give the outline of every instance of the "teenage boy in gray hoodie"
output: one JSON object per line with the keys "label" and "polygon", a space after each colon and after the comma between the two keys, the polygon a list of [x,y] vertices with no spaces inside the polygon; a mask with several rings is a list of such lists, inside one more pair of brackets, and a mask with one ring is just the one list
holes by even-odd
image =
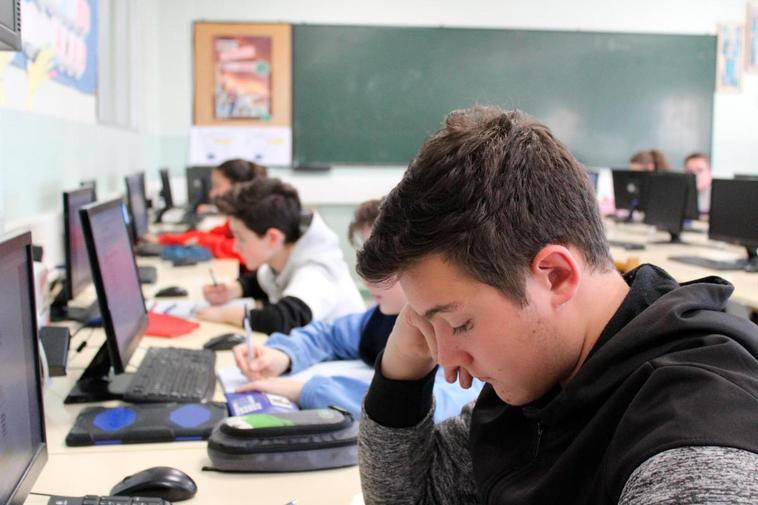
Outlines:
{"label": "teenage boy in gray hoodie", "polygon": [[252,329],[263,333],[286,332],[315,320],[331,321],[340,316],[365,310],[365,305],[350,275],[342,254],[336,234],[326,225],[317,213],[303,210],[296,189],[278,179],[272,178],[256,180],[238,186],[215,201],[220,211],[230,217],[230,227],[235,238],[235,248],[241,255],[247,268],[255,273],[243,276],[235,283],[204,286],[204,296],[214,306],[199,310],[197,314],[200,319],[242,325],[245,308],[239,305],[218,306],[234,298],[251,297],[260,303],[249,314]]}

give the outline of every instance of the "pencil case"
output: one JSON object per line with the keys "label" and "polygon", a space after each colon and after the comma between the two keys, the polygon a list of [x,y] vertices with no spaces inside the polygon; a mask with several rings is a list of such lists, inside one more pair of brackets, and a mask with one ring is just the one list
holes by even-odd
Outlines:
{"label": "pencil case", "polygon": [[208,440],[208,455],[213,465],[210,469],[228,472],[284,472],[316,470],[357,465],[357,446],[358,424],[348,412],[333,407],[326,409],[316,409],[230,417],[219,423],[213,430]]}

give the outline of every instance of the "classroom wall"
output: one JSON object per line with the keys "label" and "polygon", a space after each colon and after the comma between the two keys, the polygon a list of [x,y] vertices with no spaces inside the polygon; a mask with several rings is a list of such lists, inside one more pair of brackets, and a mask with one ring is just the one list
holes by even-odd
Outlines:
{"label": "classroom wall", "polygon": [[[160,126],[162,163],[178,171],[186,164],[187,133],[192,121],[192,53],[192,21],[247,21],[338,24],[482,27],[693,34],[715,34],[718,21],[743,21],[746,11],[746,0],[670,0],[666,2],[642,0],[636,2],[592,0],[568,2],[557,0],[535,0],[531,2],[476,0],[464,3],[450,0],[405,2],[400,0],[376,2],[354,2],[343,0],[316,3],[305,0],[283,0],[276,2],[255,2],[243,0],[161,0],[160,5],[160,33],[156,44],[160,52],[161,67],[160,90]],[[744,93],[733,95],[717,95],[714,103],[713,161],[716,174],[726,176],[736,172],[758,172],[758,108],[758,75],[746,76]],[[400,178],[401,171],[396,171],[393,177]],[[331,192],[322,196],[331,200]],[[677,166],[682,160],[671,160]]]}

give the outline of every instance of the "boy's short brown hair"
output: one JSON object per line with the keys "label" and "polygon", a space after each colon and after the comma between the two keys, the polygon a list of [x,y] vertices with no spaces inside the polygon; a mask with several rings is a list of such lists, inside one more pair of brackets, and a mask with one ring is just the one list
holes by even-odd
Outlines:
{"label": "boy's short brown hair", "polygon": [[382,282],[394,277],[425,256],[438,253],[478,280],[499,289],[507,296],[523,305],[527,303],[524,287],[525,273],[537,252],[548,244],[574,245],[581,251],[591,268],[605,271],[613,268],[594,192],[585,170],[562,143],[555,139],[547,127],[519,111],[504,111],[496,107],[478,106],[450,113],[441,129],[424,143],[400,182],[384,200],[370,238],[358,253],[358,272],[371,282]]}
{"label": "boy's short brown hair", "polygon": [[364,202],[357,207],[354,213],[353,218],[348,228],[348,239],[355,248],[358,249],[360,244],[356,237],[362,228],[371,228],[379,214],[381,199],[373,199]]}

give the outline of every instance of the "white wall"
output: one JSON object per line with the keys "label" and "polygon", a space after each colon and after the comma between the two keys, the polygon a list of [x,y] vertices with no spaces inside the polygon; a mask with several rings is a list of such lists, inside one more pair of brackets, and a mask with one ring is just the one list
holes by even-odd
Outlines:
{"label": "white wall", "polygon": [[[187,133],[192,121],[192,23],[196,20],[341,24],[482,27],[688,34],[715,34],[718,21],[743,21],[746,14],[746,0],[640,0],[633,2],[614,0],[533,0],[529,2],[510,0],[428,1],[387,0],[379,2],[284,0],[269,2],[247,0],[160,0],[160,32],[157,44],[160,53],[161,75],[158,93],[160,97],[160,131],[162,138],[164,163],[181,166],[186,161]],[[758,75],[746,76],[744,92],[737,95],[717,95],[715,101],[712,153],[715,172],[721,176],[736,172],[758,172],[758,95]]]}

